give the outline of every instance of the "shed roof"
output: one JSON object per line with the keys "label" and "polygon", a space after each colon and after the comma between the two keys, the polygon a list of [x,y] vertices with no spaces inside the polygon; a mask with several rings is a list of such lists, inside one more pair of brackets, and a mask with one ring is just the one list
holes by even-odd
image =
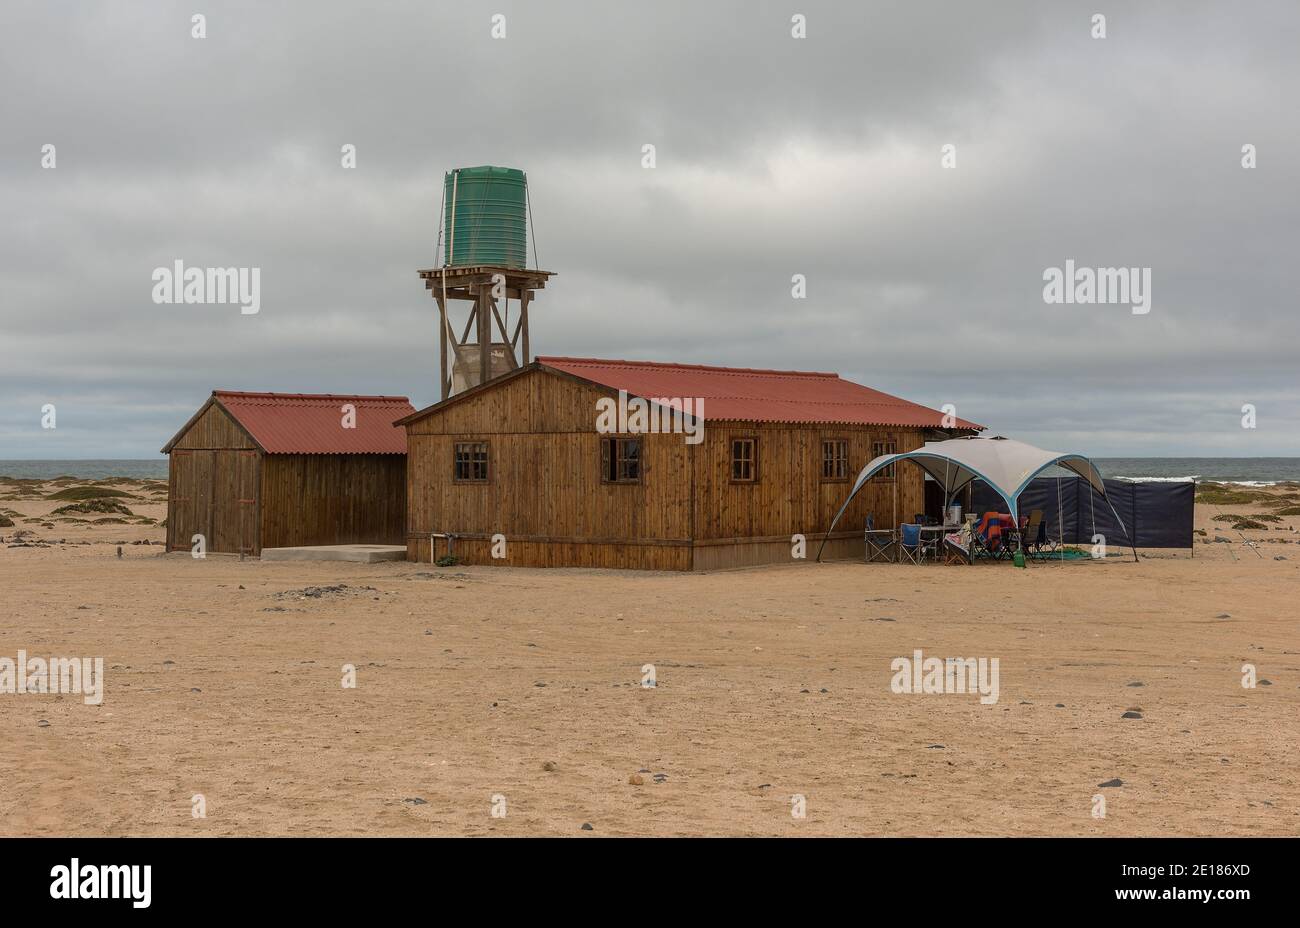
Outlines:
{"label": "shed roof", "polygon": [[945,425],[944,413],[843,379],[834,373],[768,370],[654,362],[541,356],[526,366],[452,396],[399,420],[398,425],[405,425],[498,386],[528,371],[544,370],[654,401],[662,399],[704,398],[702,419],[720,421],[844,424],[953,429],[979,431],[985,426],[959,418]]}
{"label": "shed roof", "polygon": [[[167,452],[209,406],[215,403],[228,413],[260,448],[268,454],[406,454],[405,429],[394,425],[395,421],[415,411],[407,396],[384,396],[250,392],[216,390],[205,405],[162,451]],[[355,407],[355,427],[344,427],[344,405]]]}
{"label": "shed roof", "polygon": [[[717,420],[802,423],[852,424],[928,428],[943,428],[944,413],[841,378],[836,373],[750,369],[672,363],[557,357],[537,357],[538,363],[643,398],[704,398],[703,418]],[[980,430],[984,426],[957,418],[949,428]]]}

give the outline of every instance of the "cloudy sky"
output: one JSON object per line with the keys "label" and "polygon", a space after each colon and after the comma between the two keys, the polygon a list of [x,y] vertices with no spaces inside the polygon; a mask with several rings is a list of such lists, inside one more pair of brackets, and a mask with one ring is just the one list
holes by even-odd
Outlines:
{"label": "cloudy sky", "polygon": [[[558,273],[533,307],[534,352],[827,371],[930,405],[955,404],[959,415],[1036,444],[1099,455],[1300,455],[1300,338],[1295,281],[1300,155],[1299,3],[1279,2],[654,2],[52,3],[5,0],[0,18],[0,458],[152,457],[213,389],[408,394],[419,407],[436,399],[436,308],[415,273],[434,264],[441,179],[448,168],[495,163],[528,171],[540,265]],[[151,272],[178,259],[189,265],[261,268],[261,312],[243,316],[235,305],[155,305]],[[1135,316],[1127,305],[1046,305],[1043,272],[1070,260],[1083,267],[1151,267],[1151,312]],[[791,299],[791,275],[807,275],[807,299]],[[41,429],[41,408],[56,405],[57,429]],[[1240,427],[1245,403],[1257,408],[1257,429]],[[356,169],[341,167],[342,145],[356,145]],[[806,15],[806,39],[791,37],[793,14]],[[1092,38],[1094,12],[1106,14],[1106,38]],[[206,15],[206,38],[191,37],[194,13]],[[1241,167],[1245,144],[1256,146],[1257,168]],[[642,168],[643,145],[656,145],[656,167]],[[55,145],[56,167],[41,167],[44,145]],[[506,38],[491,36],[496,13],[505,15]],[[940,164],[951,143],[957,167]]]}

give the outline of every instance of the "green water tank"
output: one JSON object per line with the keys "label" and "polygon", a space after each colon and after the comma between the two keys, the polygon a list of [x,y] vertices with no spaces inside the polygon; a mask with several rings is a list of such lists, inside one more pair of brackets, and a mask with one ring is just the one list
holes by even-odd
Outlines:
{"label": "green water tank", "polygon": [[526,175],[518,169],[490,166],[455,169],[446,174],[444,188],[444,263],[455,266],[491,265],[525,269],[527,257],[527,206]]}

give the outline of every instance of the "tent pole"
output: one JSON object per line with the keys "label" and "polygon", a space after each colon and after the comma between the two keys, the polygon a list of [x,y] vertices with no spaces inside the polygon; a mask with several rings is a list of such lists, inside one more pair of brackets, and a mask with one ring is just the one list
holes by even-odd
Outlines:
{"label": "tent pole", "polygon": [[1017,495],[1015,502],[1016,502],[1014,520],[1018,543],[1018,549],[1021,555],[1025,565],[1027,567],[1031,559],[1025,554],[1024,539],[1024,531],[1022,527],[1018,507],[1019,499]]}
{"label": "tent pole", "polygon": [[[1061,476],[1058,471],[1057,481],[1058,509],[1058,535],[1060,539],[1059,551],[1064,555],[1064,537],[1063,514],[1063,508],[1061,496]],[[1058,564],[1063,566],[1064,562],[1063,557],[1058,560]],[[1077,491],[1076,493],[1076,515],[1077,513]],[[1076,539],[1077,537],[1077,519],[1076,521]]]}
{"label": "tent pole", "polygon": [[1138,554],[1136,550],[1135,541],[1115,509],[1108,496],[1102,494],[1121,528],[1123,528],[1130,541],[1130,545],[1134,556],[1135,563],[1139,562]]}

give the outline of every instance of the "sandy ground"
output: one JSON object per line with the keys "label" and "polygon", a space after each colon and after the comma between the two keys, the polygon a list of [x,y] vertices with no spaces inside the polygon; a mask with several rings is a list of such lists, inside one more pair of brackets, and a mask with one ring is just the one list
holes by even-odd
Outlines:
{"label": "sandy ground", "polygon": [[[1300,637],[1296,634],[1300,518],[1240,536],[1211,519],[1222,512],[1268,512],[1282,504],[1198,508],[1198,524],[1233,540],[1131,560],[1030,566],[797,565],[700,575],[385,565],[273,563],[160,554],[158,525],[50,522],[53,488],[0,485],[0,508],[16,525],[0,529],[0,656],[103,656],[106,678],[104,702],[94,707],[75,695],[0,694],[0,820],[5,834],[146,835],[636,835],[1007,835],[1300,834]],[[983,706],[976,695],[891,693],[891,661],[919,649],[927,655],[999,658],[999,702]],[[149,494],[126,502],[135,513],[162,520],[166,506]],[[46,547],[9,547],[19,529],[56,543]],[[1243,663],[1271,684],[1242,688]],[[315,597],[293,591],[339,583],[347,588]],[[344,663],[356,666],[357,687],[342,687]],[[192,817],[193,795],[205,796],[207,818]],[[655,665],[656,688],[641,686],[644,664]],[[806,799],[806,818],[791,816],[795,794]],[[1106,796],[1106,818],[1092,816],[1097,794]],[[492,817],[494,797],[504,798],[505,817]]]}

